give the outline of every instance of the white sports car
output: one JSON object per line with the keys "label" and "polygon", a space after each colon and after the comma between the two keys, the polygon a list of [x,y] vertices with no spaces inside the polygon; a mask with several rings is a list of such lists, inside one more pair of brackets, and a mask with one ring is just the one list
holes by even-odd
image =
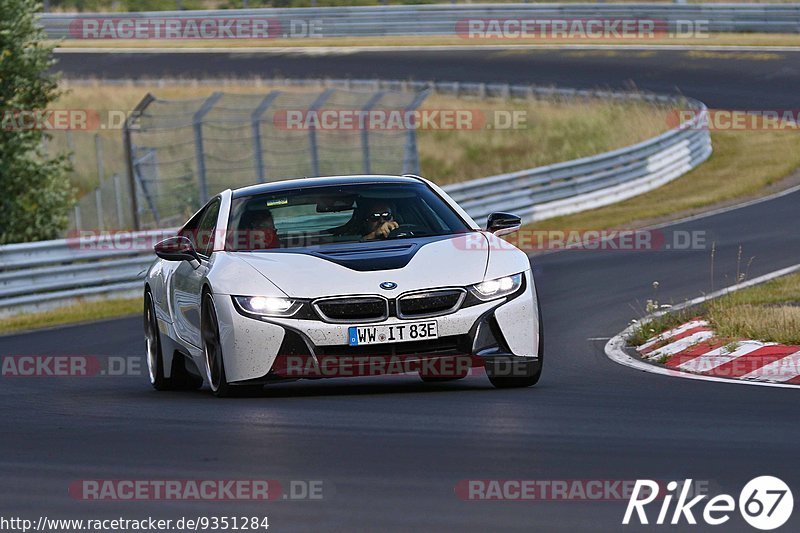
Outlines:
{"label": "white sports car", "polygon": [[254,390],[274,381],[417,372],[426,382],[460,378],[481,365],[495,387],[523,387],[536,384],[542,371],[543,345],[539,304],[528,256],[497,236],[518,230],[521,219],[506,213],[491,214],[485,231],[437,185],[417,176],[342,176],[281,181],[222,192],[207,203],[174,236],[155,245],[158,258],[147,273],[144,296],[144,323],[150,381],[156,389],[200,388],[205,380],[216,395],[227,396]]}

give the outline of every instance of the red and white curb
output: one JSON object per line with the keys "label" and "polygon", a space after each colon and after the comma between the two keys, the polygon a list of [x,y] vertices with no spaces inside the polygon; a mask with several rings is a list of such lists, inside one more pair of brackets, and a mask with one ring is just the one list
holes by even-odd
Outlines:
{"label": "red and white curb", "polygon": [[662,363],[667,368],[715,377],[800,385],[800,346],[786,345],[749,340],[718,339],[705,320],[694,320],[675,328],[667,331],[651,339],[636,349],[645,360]]}
{"label": "red and white curb", "polygon": [[[609,339],[604,348],[605,354],[614,362],[641,371],[685,379],[782,388],[796,388],[800,382],[800,346],[790,346],[752,341],[734,341],[723,345],[714,343],[713,333],[704,321],[695,320],[664,333],[641,346],[647,351],[645,359],[630,354],[627,349],[627,339],[639,324],[631,324],[623,331]],[[689,308],[715,298],[786,275],[800,271],[800,263],[702,296],[672,307],[672,311]],[[647,359],[659,360],[663,358],[668,364],[652,364]],[[643,318],[644,322],[664,313],[663,312]],[[673,355],[664,350],[675,351]]]}

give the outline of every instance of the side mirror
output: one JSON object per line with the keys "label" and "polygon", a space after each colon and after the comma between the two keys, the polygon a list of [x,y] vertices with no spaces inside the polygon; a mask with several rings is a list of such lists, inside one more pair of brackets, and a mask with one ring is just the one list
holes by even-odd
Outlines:
{"label": "side mirror", "polygon": [[509,213],[499,212],[489,214],[487,221],[487,231],[499,236],[515,232],[521,228],[521,221],[520,217]]}
{"label": "side mirror", "polygon": [[199,260],[198,255],[191,241],[186,236],[174,236],[161,241],[154,246],[154,250],[157,256],[168,261],[181,261],[185,260],[190,262],[194,266],[199,266]]}

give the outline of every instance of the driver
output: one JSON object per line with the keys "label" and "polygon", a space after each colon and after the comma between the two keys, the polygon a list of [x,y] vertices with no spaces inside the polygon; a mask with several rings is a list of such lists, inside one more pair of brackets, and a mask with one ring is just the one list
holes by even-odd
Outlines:
{"label": "driver", "polygon": [[367,205],[362,212],[364,213],[364,218],[362,228],[363,240],[385,239],[392,231],[400,226],[394,219],[394,214],[392,208],[388,203],[378,201]]}

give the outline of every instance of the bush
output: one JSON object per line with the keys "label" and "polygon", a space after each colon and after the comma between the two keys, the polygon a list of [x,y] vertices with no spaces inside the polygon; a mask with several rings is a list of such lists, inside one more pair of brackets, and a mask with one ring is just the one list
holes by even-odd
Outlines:
{"label": "bush", "polygon": [[42,143],[47,134],[39,128],[21,129],[15,126],[19,111],[45,110],[59,94],[56,77],[46,71],[53,65],[52,46],[43,44],[44,33],[37,23],[34,13],[41,7],[32,0],[1,0],[0,5],[0,110],[3,122],[0,132],[0,243],[6,243],[57,238],[65,228],[68,220],[67,213],[72,201],[72,190],[66,175],[69,165],[66,154],[50,158],[43,150]]}

